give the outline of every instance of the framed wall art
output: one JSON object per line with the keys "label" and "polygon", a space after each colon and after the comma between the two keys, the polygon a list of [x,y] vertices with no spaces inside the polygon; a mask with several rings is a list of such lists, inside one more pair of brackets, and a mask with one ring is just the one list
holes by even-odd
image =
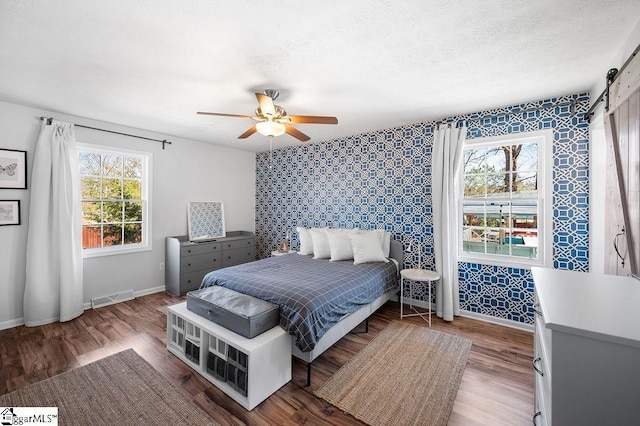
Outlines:
{"label": "framed wall art", "polygon": [[26,168],[27,163],[26,158],[27,152],[18,150],[0,149],[0,189],[27,189]]}
{"label": "framed wall art", "polygon": [[0,200],[0,226],[7,225],[20,225],[20,200]]}

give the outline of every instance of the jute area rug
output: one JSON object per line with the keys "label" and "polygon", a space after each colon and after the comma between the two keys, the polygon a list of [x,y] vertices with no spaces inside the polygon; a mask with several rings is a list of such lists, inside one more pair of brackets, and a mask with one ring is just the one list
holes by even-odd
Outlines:
{"label": "jute area rug", "polygon": [[363,349],[340,369],[315,394],[358,419],[370,425],[446,425],[452,409],[472,344],[470,340],[394,320]]}
{"label": "jute area rug", "polygon": [[217,425],[213,420],[191,401],[184,396],[166,379],[132,349],[128,349],[92,363],[27,386],[7,394],[0,396],[0,407],[58,407],[58,419],[59,425],[198,425]]}

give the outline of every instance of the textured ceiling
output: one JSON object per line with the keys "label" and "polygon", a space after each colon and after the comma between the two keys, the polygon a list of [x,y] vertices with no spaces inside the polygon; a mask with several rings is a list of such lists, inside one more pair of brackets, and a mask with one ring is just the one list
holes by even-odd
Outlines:
{"label": "textured ceiling", "polygon": [[[1,0],[0,5],[0,100],[251,151],[268,150],[268,139],[258,133],[243,141],[236,138],[253,124],[251,120],[195,115],[198,110],[252,115],[257,105],[253,93],[271,87],[281,92],[278,102],[292,115],[337,115],[339,125],[304,124],[296,126],[315,142],[511,104],[588,90],[604,73],[613,57],[640,17],[640,0],[519,0],[375,1],[367,0],[308,2],[288,0],[272,1],[151,0],[73,1]],[[274,148],[300,143],[286,134],[274,140]]]}

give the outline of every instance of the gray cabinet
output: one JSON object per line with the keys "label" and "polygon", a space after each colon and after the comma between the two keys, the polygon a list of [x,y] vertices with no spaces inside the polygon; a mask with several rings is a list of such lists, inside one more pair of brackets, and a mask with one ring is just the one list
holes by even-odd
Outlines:
{"label": "gray cabinet", "polygon": [[193,243],[189,241],[188,236],[181,236],[167,237],[165,244],[165,287],[167,291],[176,295],[182,295],[189,291],[199,288],[203,278],[210,271],[255,260],[255,238],[253,233],[245,231],[232,231],[227,233],[227,236],[210,241]]}

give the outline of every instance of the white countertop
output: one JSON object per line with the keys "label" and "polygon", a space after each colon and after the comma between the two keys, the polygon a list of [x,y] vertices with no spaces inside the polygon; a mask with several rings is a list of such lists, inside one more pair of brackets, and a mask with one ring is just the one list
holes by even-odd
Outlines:
{"label": "white countertop", "polygon": [[564,332],[636,347],[640,347],[640,281],[629,277],[531,267],[539,302],[547,327]]}

